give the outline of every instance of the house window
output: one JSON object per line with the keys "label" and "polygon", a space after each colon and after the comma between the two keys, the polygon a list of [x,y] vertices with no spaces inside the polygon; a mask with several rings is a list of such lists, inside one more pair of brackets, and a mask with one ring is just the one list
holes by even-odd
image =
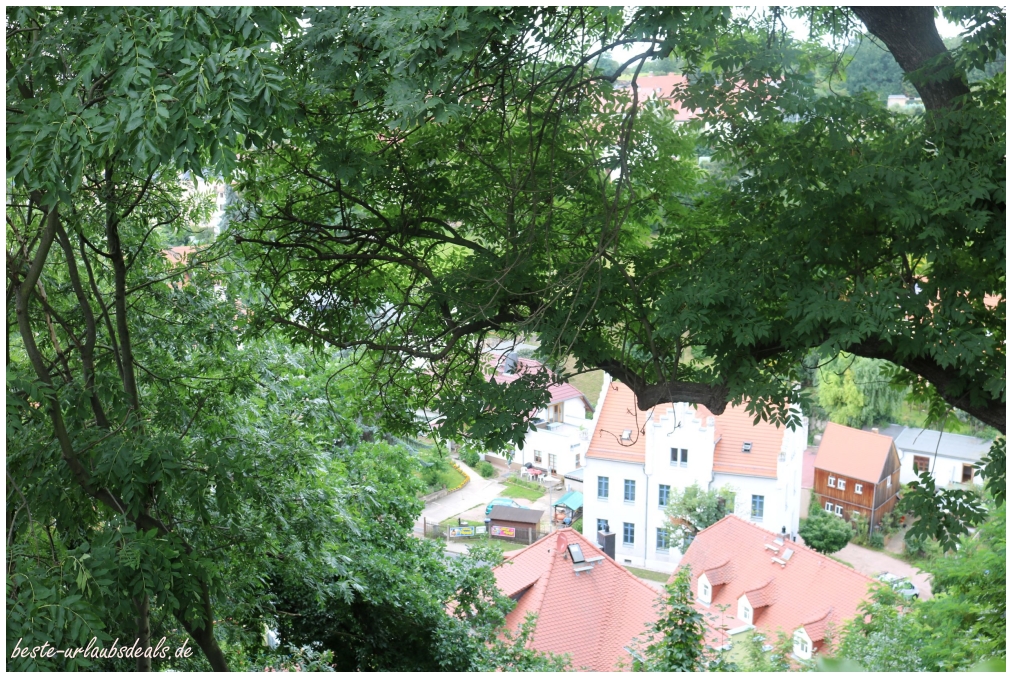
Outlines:
{"label": "house window", "polygon": [[635,531],[633,523],[623,523],[623,544],[630,546],[634,544]]}
{"label": "house window", "polygon": [[656,541],[656,549],[659,551],[669,551],[669,534],[667,528],[657,528]]}
{"label": "house window", "polygon": [[892,483],[892,479],[890,475],[886,480],[886,486],[887,488],[891,488]]}
{"label": "house window", "polygon": [[710,598],[710,587],[707,583],[702,583],[701,593],[702,592],[701,597],[707,600],[711,599]]}
{"label": "house window", "polygon": [[831,502],[826,502],[825,505],[825,509],[828,513],[833,511],[833,503]]}
{"label": "house window", "polygon": [[831,487],[836,487],[836,479],[834,476],[830,475],[828,479],[828,486]]}
{"label": "house window", "polygon": [[838,516],[842,517],[843,513],[843,506],[838,504],[835,507],[835,514]]}
{"label": "house window", "polygon": [[974,466],[969,464],[963,464],[962,471],[962,483],[968,483],[972,482],[974,475]]}
{"label": "house window", "polygon": [[549,422],[563,422],[563,404],[559,403],[551,406],[549,410]]}
{"label": "house window", "polygon": [[626,479],[624,482],[624,501],[629,502],[635,502],[636,489],[635,488],[636,484],[635,480],[630,480]]}
{"label": "house window", "polygon": [[575,467],[579,468],[580,466],[580,454],[576,454],[575,457]]}
{"label": "house window", "polygon": [[599,499],[607,499],[609,496],[609,478],[607,477],[598,476],[597,495]]}
{"label": "house window", "polygon": [[659,496],[658,507],[667,507],[670,493],[670,485],[661,484],[659,487]]}
{"label": "house window", "polygon": [[534,461],[537,463],[542,463],[542,452],[539,450],[534,450]]}
{"label": "house window", "polygon": [[548,459],[549,473],[554,474],[556,473],[557,461],[557,455],[553,454],[549,454]]}
{"label": "house window", "polygon": [[855,486],[854,490],[855,494],[863,494],[862,490],[864,486],[860,483],[856,483]]}
{"label": "house window", "polygon": [[837,489],[841,490],[845,490],[846,488],[846,480],[842,478],[840,478],[837,483]]}
{"label": "house window", "polygon": [[610,532],[608,520],[604,519],[597,519],[597,530],[600,532]]}
{"label": "house window", "polygon": [[920,473],[927,472],[929,468],[930,460],[928,457],[918,456],[914,456],[913,459],[914,465],[914,469],[915,473]]}
{"label": "house window", "polygon": [[687,467],[687,459],[688,451],[687,449],[671,448],[671,466]]}
{"label": "house window", "polygon": [[762,520],[764,515],[764,495],[752,495],[751,508],[751,518],[753,519]]}

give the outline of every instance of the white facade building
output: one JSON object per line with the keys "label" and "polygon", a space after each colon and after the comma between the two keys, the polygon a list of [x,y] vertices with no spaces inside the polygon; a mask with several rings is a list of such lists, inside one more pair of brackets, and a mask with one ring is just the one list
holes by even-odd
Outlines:
{"label": "white facade building", "polygon": [[[529,463],[534,468],[542,470],[552,477],[559,479],[566,474],[585,466],[586,454],[596,422],[594,410],[586,396],[571,384],[557,384],[549,387],[550,400],[544,409],[538,410],[533,420],[537,429],[527,432],[523,447],[514,449],[510,460],[503,454],[491,455],[512,463],[512,468],[520,468]],[[510,372],[505,360],[491,377],[498,383],[509,383],[517,379],[522,372],[547,369],[535,360],[519,358],[515,367]]]}
{"label": "white facade building", "polygon": [[743,407],[730,408],[716,418],[705,408],[682,403],[661,405],[646,413],[636,407],[634,394],[625,385],[605,379],[606,390],[598,404],[597,423],[587,454],[587,465],[584,471],[584,535],[593,539],[601,528],[615,533],[615,559],[621,563],[669,572],[674,571],[682,554],[670,540],[665,509],[669,495],[695,485],[705,490],[729,486],[735,493],[735,514],[769,531],[795,533],[799,527],[802,460],[807,441],[807,419],[796,432],[765,423],[755,426]]}
{"label": "white facade building", "polygon": [[937,487],[943,488],[953,485],[972,483],[981,485],[983,481],[974,467],[987,453],[992,445],[990,441],[968,436],[942,432],[940,441],[938,431],[922,429],[905,428],[893,440],[900,457],[900,482],[903,486],[917,478],[916,469],[929,469]]}

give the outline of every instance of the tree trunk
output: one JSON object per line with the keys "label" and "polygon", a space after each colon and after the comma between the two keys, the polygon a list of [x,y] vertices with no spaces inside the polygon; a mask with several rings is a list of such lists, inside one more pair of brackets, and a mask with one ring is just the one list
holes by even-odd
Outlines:
{"label": "tree trunk", "polygon": [[[137,610],[137,620],[139,647],[143,650],[150,648],[151,631],[150,628],[150,614],[149,597],[145,593],[142,597],[133,599]],[[152,658],[149,656],[136,656],[136,670],[140,672],[147,672],[152,670]]]}
{"label": "tree trunk", "polygon": [[854,13],[874,36],[884,43],[920,94],[926,110],[940,110],[950,107],[955,98],[969,93],[969,88],[956,71],[954,62],[937,31],[933,7],[869,7],[852,7]]}

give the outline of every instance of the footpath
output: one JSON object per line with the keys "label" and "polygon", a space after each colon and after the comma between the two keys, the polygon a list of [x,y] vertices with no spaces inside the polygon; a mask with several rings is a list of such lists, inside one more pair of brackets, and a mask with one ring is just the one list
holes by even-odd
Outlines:
{"label": "footpath", "polygon": [[439,523],[447,519],[458,515],[479,505],[483,507],[504,490],[505,486],[496,479],[486,479],[459,460],[454,460],[462,471],[469,477],[469,481],[464,487],[441,498],[426,504],[422,514],[416,524],[415,531],[421,535],[423,522],[422,517],[429,523]]}

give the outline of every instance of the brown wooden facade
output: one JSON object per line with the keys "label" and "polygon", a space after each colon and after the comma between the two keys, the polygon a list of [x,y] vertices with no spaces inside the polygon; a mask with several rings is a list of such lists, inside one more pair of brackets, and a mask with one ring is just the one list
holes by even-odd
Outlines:
{"label": "brown wooden facade", "polygon": [[[873,471],[879,476],[879,481],[874,483],[839,474],[816,466],[813,488],[821,508],[825,509],[827,502],[832,503],[835,511],[835,506],[842,506],[842,517],[851,522],[853,513],[858,512],[869,521],[869,531],[880,522],[883,516],[891,511],[897,502],[897,494],[899,490],[900,463],[898,454],[893,444],[882,469]],[[845,489],[839,489],[839,479],[845,480]],[[834,477],[836,488],[829,485],[829,477]],[[859,484],[861,492],[857,492]]]}

